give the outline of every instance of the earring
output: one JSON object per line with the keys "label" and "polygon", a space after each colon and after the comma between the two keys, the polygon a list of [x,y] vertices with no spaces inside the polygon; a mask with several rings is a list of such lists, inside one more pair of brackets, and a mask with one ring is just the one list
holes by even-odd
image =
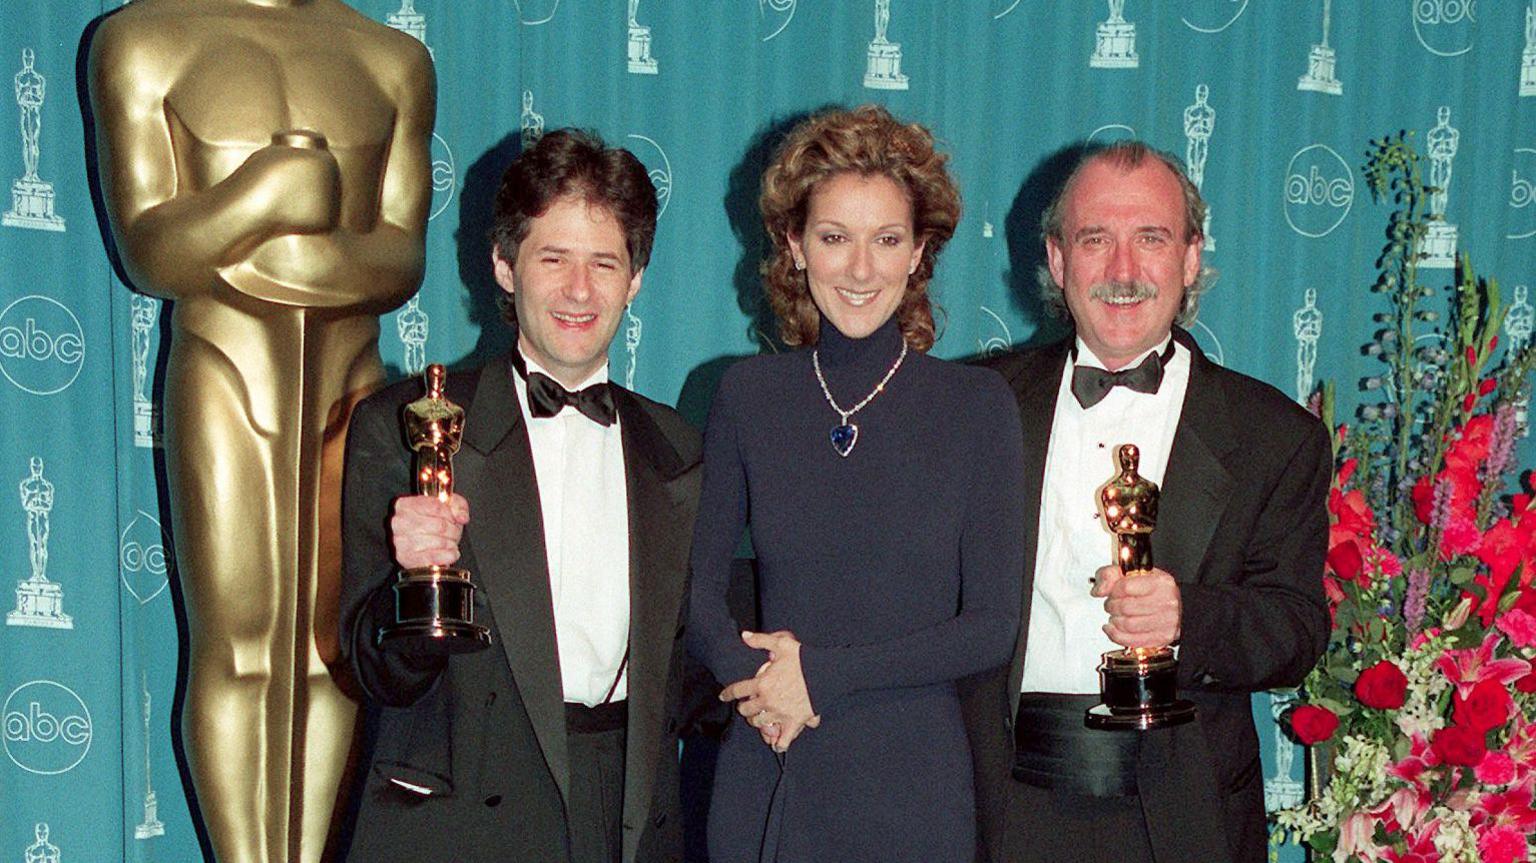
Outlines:
{"label": "earring", "polygon": [[806,265],[804,261],[798,258],[797,257],[794,261],[795,270],[799,271],[803,271]]}

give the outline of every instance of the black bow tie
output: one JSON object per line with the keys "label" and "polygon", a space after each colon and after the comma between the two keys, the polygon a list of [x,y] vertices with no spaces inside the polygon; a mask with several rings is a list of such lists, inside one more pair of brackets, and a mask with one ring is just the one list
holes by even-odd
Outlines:
{"label": "black bow tie", "polygon": [[612,426],[617,419],[616,407],[610,383],[606,382],[595,384],[574,392],[567,389],[556,380],[540,372],[528,370],[519,350],[514,346],[509,358],[513,369],[526,380],[530,415],[536,418],[547,418],[555,416],[566,406],[570,406],[600,425]]}
{"label": "black bow tie", "polygon": [[610,384],[606,382],[594,384],[574,392],[567,389],[551,377],[535,371],[527,374],[527,384],[530,412],[535,418],[546,418],[555,416],[566,406],[571,406],[587,417],[604,426],[612,426],[616,418],[616,409]]}
{"label": "black bow tie", "polygon": [[1090,408],[1105,398],[1113,387],[1123,386],[1137,392],[1152,394],[1157,392],[1160,386],[1166,362],[1172,358],[1174,343],[1170,340],[1168,346],[1161,354],[1155,353],[1149,355],[1136,367],[1113,372],[1098,367],[1074,365],[1070,387],[1073,395],[1084,409]]}

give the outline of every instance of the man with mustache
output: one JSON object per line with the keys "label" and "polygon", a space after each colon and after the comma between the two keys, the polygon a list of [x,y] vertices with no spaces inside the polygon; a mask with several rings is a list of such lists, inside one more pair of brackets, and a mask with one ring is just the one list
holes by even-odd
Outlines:
{"label": "man with mustache", "polygon": [[[1326,542],[1331,450],[1324,426],[1271,386],[1211,363],[1179,324],[1192,323],[1201,291],[1204,202],[1177,160],[1140,142],[1126,141],[1087,151],[1043,216],[1047,263],[1041,274],[1047,304],[1066,313],[1076,333],[1062,342],[986,360],[1012,383],[1022,412],[1026,454],[1026,494],[1038,503],[1023,523],[1027,557],[1020,638],[1011,665],[966,681],[964,694],[975,762],[982,860],[992,861],[1263,861],[1266,847],[1259,752],[1250,706],[1251,692],[1299,683],[1325,647],[1329,621],[1320,577]],[[1196,703],[1196,719],[1184,725],[1145,732],[1085,728],[1083,712],[1101,700],[1096,669],[1105,650],[1168,645],[1179,650],[1179,696]],[[1097,508],[1099,487],[1117,472],[1116,450],[1128,442],[1140,449],[1140,475],[1162,486],[1151,573],[1128,577],[1110,564],[1112,539]]]}

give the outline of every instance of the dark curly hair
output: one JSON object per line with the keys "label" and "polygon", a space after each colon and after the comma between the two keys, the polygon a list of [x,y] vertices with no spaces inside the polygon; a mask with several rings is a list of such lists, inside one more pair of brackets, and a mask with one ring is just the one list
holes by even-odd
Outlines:
{"label": "dark curly hair", "polygon": [[[607,146],[597,134],[571,128],[552,131],[516,157],[504,172],[494,203],[491,240],[503,259],[514,263],[519,245],[529,233],[531,222],[561,198],[576,195],[613,213],[625,236],[632,275],[647,266],[655,234],[658,211],[656,191],[642,162],[626,149]],[[503,317],[510,323],[516,323],[513,305],[504,293],[499,296]]]}
{"label": "dark curly hair", "polygon": [[961,213],[958,188],[946,170],[947,156],[935,150],[933,135],[921,125],[901,123],[883,107],[868,104],[851,110],[828,110],[801,123],[789,133],[763,177],[759,205],[772,248],[761,269],[768,300],[779,321],[781,339],[790,346],[816,344],[821,316],[811,296],[805,272],[796,271],[787,236],[803,232],[810,196],[824,182],[841,173],[888,177],[901,189],[911,204],[915,240],[925,244],[917,267],[908,280],[905,294],[895,313],[906,341],[914,350],[927,351],[935,341],[935,323],[927,289],[940,251],[953,235]]}

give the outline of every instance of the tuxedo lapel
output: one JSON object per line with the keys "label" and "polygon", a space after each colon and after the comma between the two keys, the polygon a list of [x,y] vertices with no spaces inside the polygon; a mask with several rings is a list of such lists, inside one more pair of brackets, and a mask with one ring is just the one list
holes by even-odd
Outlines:
{"label": "tuxedo lapel", "polygon": [[[621,425],[628,499],[630,563],[629,570],[630,608],[627,743],[622,821],[627,824],[644,824],[649,817],[657,762],[667,716],[667,681],[683,592],[687,527],[682,484],[673,480],[683,466],[675,451],[631,393],[615,386],[614,391]],[[622,860],[633,861],[637,852],[641,830],[625,831]]]}
{"label": "tuxedo lapel", "polygon": [[1181,581],[1192,582],[1198,580],[1202,563],[1234,481],[1224,462],[1237,442],[1231,431],[1229,408],[1223,390],[1215,379],[1213,367],[1190,337],[1180,329],[1174,335],[1191,353],[1190,377],[1161,489],[1158,523],[1151,539],[1155,564]]}
{"label": "tuxedo lapel", "polygon": [[[1158,522],[1152,537],[1154,563],[1182,583],[1202,580],[1202,565],[1236,481],[1226,466],[1238,444],[1232,412],[1214,366],[1186,332],[1175,327],[1174,335],[1191,353],[1190,377],[1161,489]],[[1152,846],[1158,859],[1225,861],[1230,859],[1221,816],[1223,795],[1212,781],[1217,774],[1210,747],[1226,744],[1208,740],[1199,722],[1146,735],[1138,765],[1138,782],[1144,790],[1141,800]]]}
{"label": "tuxedo lapel", "polygon": [[[465,535],[477,568],[471,577],[482,586],[496,623],[497,648],[503,652],[545,758],[563,800],[568,798],[569,782],[564,710],[541,508],[528,435],[508,367],[499,361],[484,368],[466,422],[464,448],[454,463],[461,476],[458,490],[472,505],[471,522]],[[489,526],[483,531],[475,531],[477,522]]]}
{"label": "tuxedo lapel", "polygon": [[1026,522],[1020,526],[1024,540],[1024,557],[1025,565],[1021,604],[1020,628],[1009,680],[1009,718],[1014,714],[1022,678],[1024,652],[1026,648],[1034,572],[1039,540],[1039,516],[1050,435],[1062,369],[1068,355],[1069,341],[1062,341],[1025,356],[1025,360],[1010,369],[1002,369],[1016,396],[1020,408],[1024,450],[1024,472],[1023,491],[1026,500],[1035,504],[1026,508]]}

